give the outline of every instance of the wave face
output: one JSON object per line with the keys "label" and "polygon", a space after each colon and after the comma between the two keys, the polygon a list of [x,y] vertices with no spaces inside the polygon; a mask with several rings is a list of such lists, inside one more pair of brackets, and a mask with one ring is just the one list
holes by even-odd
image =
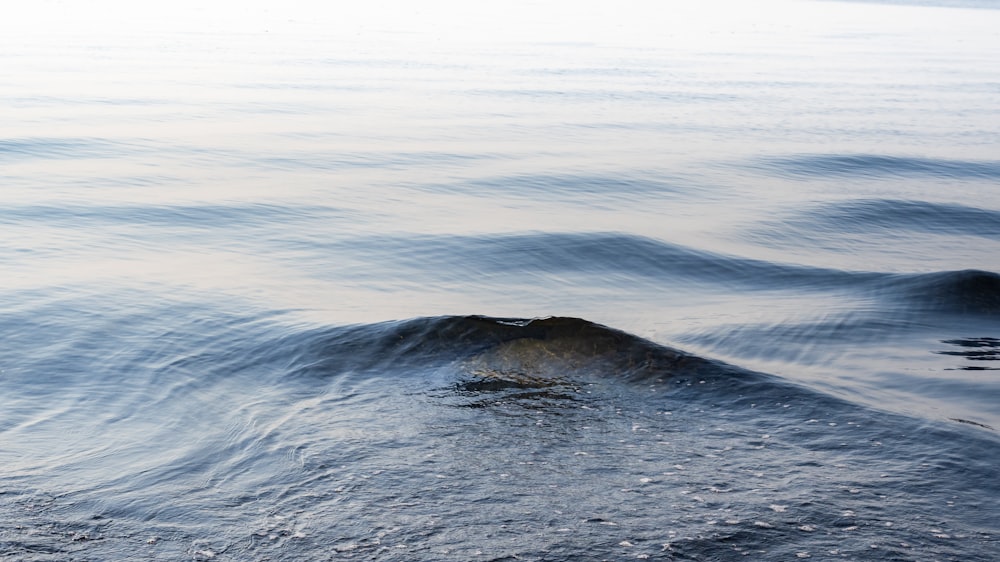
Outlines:
{"label": "wave face", "polygon": [[289,561],[866,560],[1000,561],[1000,376],[1000,129],[997,118],[1000,11],[975,0],[689,2],[578,6],[556,1],[383,3],[251,2],[237,10],[218,2],[97,2],[22,3],[15,17],[0,18],[0,173],[0,560],[39,562],[108,560]]}

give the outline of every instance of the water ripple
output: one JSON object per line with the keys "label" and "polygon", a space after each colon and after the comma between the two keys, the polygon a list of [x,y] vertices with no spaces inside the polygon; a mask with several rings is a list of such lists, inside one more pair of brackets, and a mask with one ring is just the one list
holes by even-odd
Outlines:
{"label": "water ripple", "polygon": [[925,201],[886,199],[857,199],[826,203],[802,210],[774,225],[776,230],[781,230],[786,238],[806,236],[829,236],[835,234],[850,235],[860,231],[869,233],[877,231],[896,232],[901,231],[953,234],[1000,239],[1000,211],[955,203],[941,203]]}
{"label": "water ripple", "polygon": [[846,155],[842,154],[806,154],[762,159],[755,163],[755,167],[783,176],[794,178],[818,179],[839,178],[885,179],[916,178],[1000,180],[1000,161],[967,161],[947,159],[869,154]]}

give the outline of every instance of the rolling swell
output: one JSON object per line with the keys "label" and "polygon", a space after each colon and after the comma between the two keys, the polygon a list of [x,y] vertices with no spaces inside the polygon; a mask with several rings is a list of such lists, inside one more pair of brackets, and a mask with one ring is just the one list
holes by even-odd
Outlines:
{"label": "rolling swell", "polygon": [[465,369],[497,377],[526,374],[532,377],[563,376],[568,373],[594,374],[598,371],[626,380],[639,380],[670,375],[694,376],[715,373],[732,373],[734,368],[657,344],[630,334],[578,318],[554,317],[530,319],[495,318],[483,316],[448,316],[324,330],[307,338],[313,341],[299,352],[309,358],[293,369],[293,373],[320,376],[333,373],[393,369],[392,365],[425,366],[435,364],[459,364]]}
{"label": "rolling swell", "polygon": [[0,138],[0,162],[15,162],[39,159],[73,159],[118,158],[123,154],[136,153],[145,141],[134,139],[123,141],[100,138],[34,137],[23,137],[19,138]]}
{"label": "rolling swell", "polygon": [[853,232],[900,231],[952,234],[990,238],[1000,237],[1000,212],[966,205],[884,199],[840,201],[822,205],[795,215],[782,223],[783,228],[794,227],[807,236],[811,230],[824,234],[835,232]]}
{"label": "rolling swell", "polygon": [[882,290],[891,295],[897,296],[911,304],[914,310],[952,314],[982,316],[994,316],[1000,313],[1000,274],[978,270],[965,270],[961,271],[941,272],[895,276],[890,276],[880,284]]}
{"label": "rolling swell", "polygon": [[440,271],[461,272],[463,280],[473,276],[505,276],[567,274],[599,275],[614,283],[634,283],[636,279],[659,282],[707,282],[747,289],[768,290],[777,287],[792,290],[805,287],[834,288],[876,278],[877,274],[792,265],[718,254],[687,246],[636,235],[611,232],[585,233],[524,233],[504,235],[442,236],[413,235],[386,237],[369,237],[331,244],[326,247],[337,253],[344,251],[363,253],[405,267],[416,275],[425,275]]}
{"label": "rolling swell", "polygon": [[482,282],[493,280],[516,284],[532,278],[560,275],[564,283],[578,275],[599,278],[599,282],[617,288],[639,282],[675,288],[679,284],[696,284],[701,291],[709,288],[810,293],[835,292],[876,302],[887,314],[916,312],[994,315],[1000,306],[1000,278],[996,273],[982,270],[965,270],[924,273],[894,273],[874,271],[853,271],[775,262],[709,252],[692,247],[639,236],[616,233],[527,233],[507,235],[456,236],[403,236],[360,238],[349,241],[328,243],[325,250],[334,255],[344,252],[374,258],[379,263],[405,268],[409,277],[429,276],[438,283],[442,274],[448,276],[446,281],[463,282],[473,277]]}
{"label": "rolling swell", "polygon": [[757,166],[784,176],[801,179],[806,178],[825,179],[833,177],[838,178],[889,179],[916,178],[992,180],[1000,179],[1000,161],[967,161],[947,159],[866,154],[847,155],[839,154],[808,154],[792,156],[769,158],[760,161]]}
{"label": "rolling swell", "polygon": [[417,184],[413,188],[434,193],[458,193],[493,198],[500,194],[507,197],[529,198],[534,201],[555,199],[564,202],[583,200],[592,205],[596,202],[619,203],[624,200],[639,200],[648,201],[652,198],[691,196],[692,186],[667,181],[663,176],[647,177],[638,174],[607,176],[588,174],[550,174],[537,174],[508,175],[450,184]]}
{"label": "rolling swell", "polygon": [[[784,379],[662,345],[628,333],[579,318],[553,317],[528,319],[473,316],[418,318],[404,321],[329,329],[299,336],[304,344],[296,347],[295,360],[286,371],[286,380],[323,382],[350,380],[362,385],[390,376],[408,384],[425,384],[449,397],[456,389],[461,397],[452,405],[480,407],[491,402],[534,397],[535,390],[555,388],[576,392],[590,384],[651,391],[664,398],[683,400],[690,407],[710,403],[736,409],[758,401],[797,397],[810,402],[813,408],[842,409],[846,405],[840,399],[804,388]],[[409,379],[413,373],[444,373],[422,380]]]}
{"label": "rolling swell", "polygon": [[170,228],[175,231],[186,229],[196,229],[203,230],[223,228],[227,229],[257,227],[278,223],[283,224],[319,218],[332,219],[338,218],[341,213],[337,208],[316,206],[284,206],[261,204],[235,205],[124,205],[106,206],[61,204],[60,205],[7,206],[0,215],[0,224],[22,224],[64,227],[78,227],[82,224],[100,228],[123,226]]}

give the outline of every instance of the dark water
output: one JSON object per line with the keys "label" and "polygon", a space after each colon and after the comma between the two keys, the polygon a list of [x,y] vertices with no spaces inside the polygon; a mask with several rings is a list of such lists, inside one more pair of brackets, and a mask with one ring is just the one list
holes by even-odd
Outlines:
{"label": "dark water", "polygon": [[170,6],[147,12],[109,2],[99,11],[69,6],[27,8],[2,23],[0,169],[0,558],[14,560],[997,560],[1000,554],[1000,230],[1000,12],[979,2],[801,2],[621,7],[411,5],[338,11],[313,5]]}

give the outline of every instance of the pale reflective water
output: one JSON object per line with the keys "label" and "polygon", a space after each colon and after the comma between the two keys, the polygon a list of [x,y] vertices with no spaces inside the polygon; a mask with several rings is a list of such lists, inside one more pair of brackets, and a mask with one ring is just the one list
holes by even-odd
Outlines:
{"label": "pale reflective water", "polygon": [[405,560],[750,559],[993,560],[1000,557],[996,469],[1000,456],[1000,159],[1000,12],[981,2],[801,2],[668,6],[639,2],[617,7],[425,4],[343,10],[308,4],[83,8],[41,3],[4,20],[0,42],[0,235],[0,554],[25,560]]}

